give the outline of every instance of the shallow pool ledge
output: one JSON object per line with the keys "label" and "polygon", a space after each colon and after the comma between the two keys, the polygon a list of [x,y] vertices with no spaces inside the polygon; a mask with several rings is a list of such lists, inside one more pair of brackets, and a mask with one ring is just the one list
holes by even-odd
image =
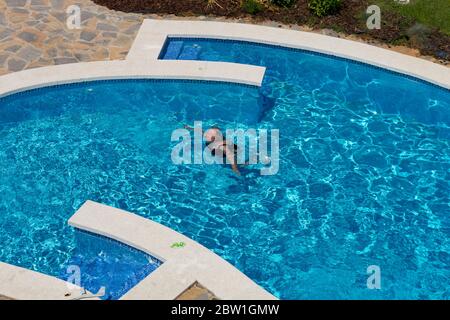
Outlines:
{"label": "shallow pool ledge", "polygon": [[92,296],[92,293],[85,291],[81,288],[76,286],[69,288],[67,282],[54,277],[6,263],[0,262],[0,295],[7,299],[18,300],[70,300],[82,298],[92,300],[99,300],[99,297],[87,298],[88,296]]}
{"label": "shallow pool ledge", "polygon": [[228,300],[272,300],[276,298],[254,282],[240,271],[211,251],[189,238],[167,227],[138,215],[91,201],[87,201],[68,221],[71,226],[116,240],[147,253],[163,262],[162,265],[124,295],[121,299],[152,300],[175,299],[192,284],[197,281],[221,299]]}

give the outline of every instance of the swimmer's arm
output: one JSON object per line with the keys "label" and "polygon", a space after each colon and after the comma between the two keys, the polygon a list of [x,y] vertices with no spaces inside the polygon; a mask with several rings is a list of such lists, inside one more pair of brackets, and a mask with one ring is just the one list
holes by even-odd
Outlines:
{"label": "swimmer's arm", "polygon": [[227,148],[226,153],[225,155],[232,168],[233,171],[238,175],[240,175],[240,172],[236,163],[234,155],[234,152],[229,149],[231,148]]}

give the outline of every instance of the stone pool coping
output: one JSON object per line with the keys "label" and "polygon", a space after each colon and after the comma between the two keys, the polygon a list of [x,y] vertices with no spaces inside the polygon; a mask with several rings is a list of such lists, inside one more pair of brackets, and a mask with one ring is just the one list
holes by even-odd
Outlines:
{"label": "stone pool coping", "polygon": [[[70,289],[65,281],[59,279],[48,275],[9,264],[0,262],[0,295],[12,300],[71,300],[86,297],[83,293],[83,289],[75,286]],[[99,298],[87,298],[90,300],[98,300]],[[86,291],[87,296],[93,294],[87,291]]]}
{"label": "stone pool coping", "polygon": [[98,80],[121,79],[175,79],[209,81],[216,81],[256,86],[261,86],[265,71],[264,67],[222,62],[184,61],[159,61],[127,59],[120,61],[105,61],[68,64],[31,69],[0,76],[0,97],[32,89],[63,84]]}
{"label": "stone pool coping", "polygon": [[333,37],[315,33],[248,24],[210,21],[151,20],[145,19],[128,54],[127,59],[144,59],[150,57],[157,60],[161,48],[168,37],[184,37],[222,39],[245,41],[282,46],[316,52],[357,61],[397,72],[421,79],[450,90],[450,68],[418,58],[367,44],[350,40]]}
{"label": "stone pool coping", "polygon": [[[69,220],[69,224],[73,227],[113,239],[145,252],[163,262],[159,267],[124,295],[121,299],[172,300],[176,298],[195,282],[199,282],[220,299],[229,300],[272,300],[276,298],[254,282],[240,271],[220,257],[195,241],[165,226],[132,213],[91,201],[87,201]],[[185,243],[179,247],[172,247],[174,243]]]}

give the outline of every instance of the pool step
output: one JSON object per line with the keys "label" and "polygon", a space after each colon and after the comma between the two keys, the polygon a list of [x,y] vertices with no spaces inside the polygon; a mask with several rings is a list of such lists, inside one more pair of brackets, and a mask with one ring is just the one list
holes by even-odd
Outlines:
{"label": "pool step", "polygon": [[181,41],[170,41],[167,47],[164,57],[164,59],[176,60],[178,58],[183,47],[183,42]]}
{"label": "pool step", "polygon": [[184,47],[181,53],[178,57],[179,60],[197,60],[199,57],[201,49],[201,47],[197,46],[193,47],[189,46],[191,47]]}

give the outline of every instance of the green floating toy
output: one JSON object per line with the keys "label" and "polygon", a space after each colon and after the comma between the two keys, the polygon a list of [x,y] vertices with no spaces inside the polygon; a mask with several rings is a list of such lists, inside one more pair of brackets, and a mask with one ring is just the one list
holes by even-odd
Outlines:
{"label": "green floating toy", "polygon": [[172,248],[181,248],[185,246],[187,244],[184,242],[176,242],[172,244],[171,247]]}

